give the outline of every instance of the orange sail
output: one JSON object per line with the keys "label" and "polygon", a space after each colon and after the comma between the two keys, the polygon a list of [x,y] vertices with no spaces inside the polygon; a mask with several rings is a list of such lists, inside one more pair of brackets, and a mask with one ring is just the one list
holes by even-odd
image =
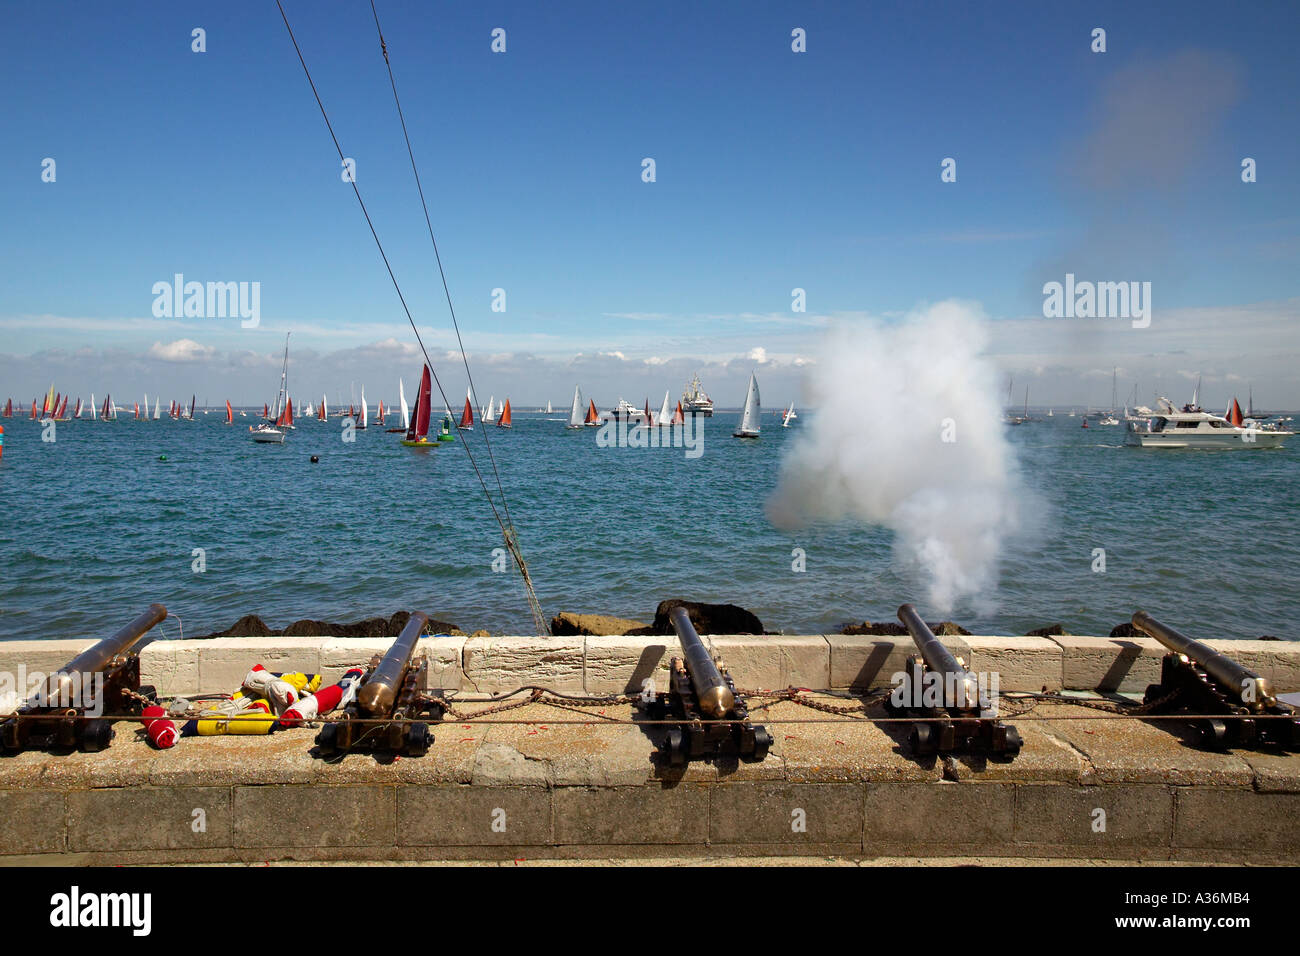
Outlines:
{"label": "orange sail", "polygon": [[140,414],[139,403],[134,403],[134,416],[136,421],[140,420]]}
{"label": "orange sail", "polygon": [[290,397],[286,402],[285,408],[281,412],[275,423],[277,427],[293,427],[293,418],[292,401]]}
{"label": "orange sail", "polygon": [[507,398],[503,409],[497,422],[497,427],[503,427],[507,428],[511,427],[511,408],[509,399]]}
{"label": "orange sail", "polygon": [[591,400],[584,424],[593,424],[598,423],[599,417],[593,400]]}
{"label": "orange sail", "polygon": [[376,424],[380,426],[384,425],[384,405],[381,398],[378,403],[377,418]]}
{"label": "orange sail", "polygon": [[1236,398],[1234,396],[1229,421],[1235,426],[1242,427],[1244,422],[1244,417]]}
{"label": "orange sail", "polygon": [[463,412],[458,427],[462,429],[469,429],[473,427],[473,411],[470,398],[467,396]]}
{"label": "orange sail", "polygon": [[327,421],[327,410],[326,399],[323,393],[321,402],[318,409],[318,419],[321,421]]}
{"label": "orange sail", "polygon": [[226,399],[226,405],[227,415],[226,424],[230,425],[233,424],[233,410],[230,402]]}
{"label": "orange sail", "polygon": [[684,415],[682,406],[680,400],[677,404],[676,409],[670,421],[669,425],[684,425]]}

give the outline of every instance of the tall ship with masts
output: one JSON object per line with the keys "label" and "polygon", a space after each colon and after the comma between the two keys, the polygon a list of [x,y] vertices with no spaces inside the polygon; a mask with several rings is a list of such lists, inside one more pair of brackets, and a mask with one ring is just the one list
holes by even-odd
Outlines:
{"label": "tall ship with masts", "polygon": [[687,415],[698,415],[704,417],[712,417],[714,409],[713,401],[703,390],[698,374],[696,374],[684,390],[681,401],[683,412]]}

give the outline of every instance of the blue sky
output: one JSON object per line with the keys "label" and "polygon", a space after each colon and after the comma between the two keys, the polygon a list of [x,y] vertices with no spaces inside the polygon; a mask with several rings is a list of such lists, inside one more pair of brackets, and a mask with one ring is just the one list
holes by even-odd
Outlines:
{"label": "blue sky", "polygon": [[[436,4],[378,3],[452,292],[483,388],[534,402],[565,399],[578,376],[601,403],[674,389],[699,368],[722,404],[739,404],[749,369],[758,364],[781,396],[796,394],[823,324],[869,315],[890,317],[950,296],[980,303],[994,323],[993,348],[1008,373],[1032,382],[1044,401],[1097,403],[1109,398],[1110,368],[1145,382],[1249,379],[1276,404],[1300,405],[1296,372],[1300,215],[1298,5],[1205,4]],[[1,150],[0,391],[26,400],[53,377],[74,392],[189,390],[253,403],[265,397],[285,330],[294,330],[296,382],[309,394],[419,371],[406,324],[273,3],[83,3],[8,4],[0,15],[5,149]],[[440,352],[454,344],[367,1],[286,3],[285,7],[417,320]],[[1152,281],[1156,332],[1143,337],[1112,321],[1066,330],[1041,317],[1042,284],[1072,271],[1084,279]],[[247,331],[230,319],[156,320],[151,285],[180,271],[188,280],[261,282],[261,327]],[[791,288],[807,289],[808,313],[791,313]],[[1242,184],[1239,162],[1256,158],[1259,182]],[[1089,51],[1092,28],[1107,29],[1107,53]],[[806,29],[808,53],[791,53],[790,30]],[[942,158],[957,159],[957,183],[940,182]],[[507,53],[490,52],[492,28],[507,30]],[[191,52],[192,28],[206,29],[207,52]],[[56,159],[57,182],[41,182],[42,158]],[[642,158],[655,158],[657,182],[641,182]],[[496,287],[506,289],[506,312],[489,309]],[[448,363],[449,391],[465,387]]]}

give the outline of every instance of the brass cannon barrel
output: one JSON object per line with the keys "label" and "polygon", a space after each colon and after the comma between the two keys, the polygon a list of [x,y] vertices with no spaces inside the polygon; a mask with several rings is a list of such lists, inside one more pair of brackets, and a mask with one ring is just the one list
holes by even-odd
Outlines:
{"label": "brass cannon barrel", "polygon": [[427,615],[421,612],[413,612],[408,622],[382,659],[371,676],[360,689],[357,696],[357,703],[361,709],[372,715],[385,715],[391,712],[401,688],[404,674],[414,653],[419,638],[428,623]]}
{"label": "brass cannon barrel", "polygon": [[163,604],[155,603],[111,636],[102,640],[76,656],[58,671],[49,677],[38,700],[42,706],[58,705],[62,701],[67,701],[77,694],[83,675],[95,673],[102,670],[115,658],[128,651],[151,629],[167,617],[168,613]]}
{"label": "brass cannon barrel", "polygon": [[687,611],[679,606],[670,610],[669,617],[683,649],[687,671],[694,688],[700,710],[707,715],[721,720],[735,707],[735,696],[692,625]]}
{"label": "brass cannon barrel", "polygon": [[[912,604],[908,603],[900,606],[896,614],[911,636],[927,666],[951,679],[954,684],[950,705],[965,708],[977,707],[979,703],[978,684],[977,680],[933,633]],[[945,679],[945,689],[948,683]]]}
{"label": "brass cannon barrel", "polygon": [[[1173,652],[1183,655],[1199,664],[1211,678],[1246,702],[1260,706],[1272,704],[1275,698],[1267,680],[1234,660],[1152,618],[1147,612],[1139,610],[1132,615],[1133,626],[1156,640]],[[1248,694],[1246,688],[1253,688]]]}

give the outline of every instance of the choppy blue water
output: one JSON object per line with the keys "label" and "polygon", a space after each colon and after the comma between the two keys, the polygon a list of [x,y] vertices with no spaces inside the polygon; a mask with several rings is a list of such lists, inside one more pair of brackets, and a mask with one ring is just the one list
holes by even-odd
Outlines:
{"label": "choppy blue water", "polygon": [[[245,613],[257,613],[276,628],[301,618],[345,621],[417,608],[469,630],[527,634],[533,629],[517,574],[492,571],[500,534],[459,444],[417,454],[374,426],[346,445],[338,422],[303,421],[284,446],[254,445],[247,436],[248,417],[228,428],[216,412],[191,422],[74,422],[59,425],[55,443],[42,443],[37,422],[8,419],[0,479],[5,505],[0,531],[0,638],[103,636],[152,601],[163,601],[192,635],[225,628]],[[516,414],[512,431],[491,430],[496,460],[544,611],[600,612],[649,621],[659,600],[671,597],[737,603],[756,612],[769,630],[817,634],[846,621],[891,620],[903,600],[924,605],[925,584],[917,570],[896,566],[888,530],[839,525],[792,536],[773,530],[762,513],[782,452],[804,420],[785,430],[768,414],[759,441],[732,440],[735,412],[707,420],[705,454],[691,461],[678,449],[600,449],[591,429],[566,432],[561,415]],[[1123,428],[1080,429],[1078,419],[1062,416],[1008,430],[1027,479],[1050,509],[1041,544],[1007,552],[991,613],[960,605],[948,616],[979,633],[1014,633],[1060,621],[1071,633],[1104,634],[1141,607],[1196,637],[1296,636],[1296,583],[1300,573],[1300,443],[1281,451],[1199,452],[1145,451],[1122,447]],[[792,572],[794,547],[806,550],[806,572]],[[1096,547],[1106,548],[1106,573],[1091,570]],[[195,548],[205,549],[206,571],[192,571]]]}

